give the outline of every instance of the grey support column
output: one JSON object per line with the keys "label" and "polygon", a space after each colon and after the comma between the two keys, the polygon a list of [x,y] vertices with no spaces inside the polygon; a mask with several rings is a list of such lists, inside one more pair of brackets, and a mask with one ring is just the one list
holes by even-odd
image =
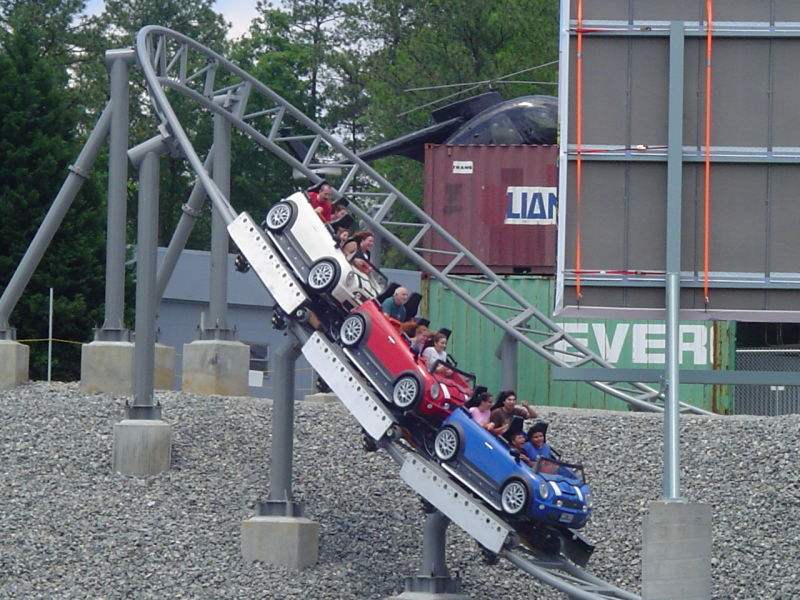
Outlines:
{"label": "grey support column", "polygon": [[158,136],[132,149],[130,153],[132,162],[140,170],[137,234],[136,330],[134,355],[133,402],[126,405],[126,418],[114,426],[114,443],[113,466],[115,471],[132,474],[153,475],[169,469],[171,461],[171,427],[161,420],[161,406],[155,402],[154,393],[157,244],[160,156],[167,151],[167,146],[162,137]]}
{"label": "grey support column", "polygon": [[[106,248],[106,269],[104,319],[102,326],[94,331],[94,341],[81,347],[81,376],[80,389],[84,392],[107,392],[127,396],[132,390],[134,348],[124,318],[128,163],[129,101],[129,69],[136,59],[135,51],[131,49],[118,49],[106,52],[106,63],[110,72],[110,91],[112,112],[110,116]],[[172,388],[171,375],[165,386]]]}
{"label": "grey support column", "polygon": [[683,118],[684,42],[683,23],[672,23],[670,38],[670,87],[668,125],[666,251],[666,286],[665,295],[666,317],[666,354],[665,377],[667,388],[664,417],[664,484],[663,495],[665,499],[676,500],[680,498],[679,479],[679,370],[680,366],[679,313],[680,300],[682,185],[683,152],[682,148]]}
{"label": "grey support column", "polygon": [[420,600],[435,600],[439,598],[450,600],[466,600],[468,596],[461,594],[461,582],[460,577],[451,575],[446,565],[446,531],[450,521],[444,514],[437,510],[427,514],[423,530],[423,545],[420,566],[416,574],[406,578],[404,592],[397,596],[393,596],[391,600],[415,599]]}
{"label": "grey support column", "polygon": [[275,397],[273,405],[272,426],[272,443],[270,477],[270,490],[267,502],[260,502],[258,506],[259,515],[271,515],[302,516],[302,505],[293,501],[292,481],[295,377],[296,362],[301,352],[301,345],[294,335],[290,333],[284,344],[278,351],[275,358]]}
{"label": "grey support column", "polygon": [[267,500],[256,504],[257,515],[242,522],[242,540],[241,545],[243,557],[247,562],[259,561],[295,569],[301,569],[316,563],[318,555],[319,525],[302,516],[302,505],[293,500],[292,487],[293,437],[294,427],[295,367],[302,346],[291,332],[286,342],[277,353],[275,363],[275,398],[273,403],[271,464],[270,469],[270,491]]}
{"label": "grey support column", "polygon": [[135,51],[129,48],[107,51],[106,56],[106,63],[110,71],[110,93],[113,110],[110,128],[109,146],[108,199],[105,303],[105,320],[100,330],[96,331],[95,339],[99,341],[128,341],[129,333],[124,323],[124,314],[127,186],[128,173],[129,89],[129,69],[135,62]]}
{"label": "grey support column", "polygon": [[[248,396],[249,346],[234,340],[234,332],[227,324],[227,304],[228,254],[229,240],[226,223],[227,217],[220,213],[220,205],[215,203],[212,207],[212,232],[209,317],[201,322],[198,340],[184,345],[182,368],[182,390],[193,392],[237,396]],[[231,127],[229,122],[220,115],[214,115],[213,178],[215,186],[226,202],[230,192],[230,165]],[[226,96],[215,100],[221,105],[231,100]]]}
{"label": "grey support column", "polygon": [[[212,206],[211,257],[210,299],[207,327],[201,333],[202,339],[218,339],[229,340],[234,338],[227,324],[227,299],[228,253],[229,239],[225,220],[217,208]],[[229,122],[220,115],[214,115],[214,145],[213,178],[220,191],[226,198],[230,196],[230,167],[231,127]]]}
{"label": "grey support column", "polygon": [[682,147],[684,59],[684,23],[672,22],[670,30],[669,110],[667,167],[666,276],[665,302],[666,306],[666,355],[665,376],[667,387],[664,415],[664,446],[663,499],[658,502],[651,502],[643,522],[642,565],[642,600],[659,600],[679,597],[688,600],[708,600],[711,596],[711,509],[709,505],[688,502],[680,494],[679,396],[680,341],[679,328],[681,253],[681,220],[683,151]]}
{"label": "grey support column", "polygon": [[167,147],[160,135],[131,150],[132,161],[140,170],[137,227],[137,256],[136,301],[133,402],[127,411],[128,418],[141,419],[160,419],[161,407],[154,404],[154,384],[156,297],[157,242],[159,200],[160,155],[167,152]]}
{"label": "grey support column", "polygon": [[518,374],[518,342],[508,334],[504,334],[498,347],[495,354],[501,362],[501,388],[505,390],[514,390],[517,388]]}

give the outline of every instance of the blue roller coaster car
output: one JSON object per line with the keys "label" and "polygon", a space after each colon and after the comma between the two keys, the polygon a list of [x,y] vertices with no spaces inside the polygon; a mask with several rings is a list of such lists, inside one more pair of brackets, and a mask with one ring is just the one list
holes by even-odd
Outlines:
{"label": "blue roller coaster car", "polygon": [[511,448],[506,439],[494,435],[475,422],[464,408],[458,408],[444,421],[434,440],[434,454],[446,470],[495,509],[515,519],[529,520],[536,524],[553,525],[562,528],[578,529],[585,525],[591,513],[592,497],[590,489],[585,480],[582,466],[541,458],[532,468],[520,460],[518,450]]}

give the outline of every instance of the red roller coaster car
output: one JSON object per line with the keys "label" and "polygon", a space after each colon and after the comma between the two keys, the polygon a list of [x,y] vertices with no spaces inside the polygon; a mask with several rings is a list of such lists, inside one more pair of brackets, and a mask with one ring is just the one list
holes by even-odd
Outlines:
{"label": "red roller coaster car", "polygon": [[472,387],[468,380],[474,381],[474,376],[459,370],[452,364],[446,365],[453,371],[451,376],[428,372],[426,361],[415,356],[407,340],[382,312],[376,301],[367,301],[352,311],[342,324],[340,330],[340,341],[349,357],[362,373],[383,396],[388,405],[404,413],[416,414],[434,425],[439,425],[456,407],[463,406],[472,394]]}

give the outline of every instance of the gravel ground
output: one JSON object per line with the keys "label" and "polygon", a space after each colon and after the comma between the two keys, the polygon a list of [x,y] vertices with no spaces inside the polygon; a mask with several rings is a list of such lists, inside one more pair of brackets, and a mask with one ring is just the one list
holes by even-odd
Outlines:
{"label": "gravel ground", "polygon": [[[423,517],[419,502],[397,476],[397,467],[384,452],[366,454],[360,449],[357,425],[340,404],[297,403],[294,478],[295,498],[305,503],[306,515],[320,524],[320,551],[318,565],[299,572],[260,564],[244,565],[239,549],[241,521],[253,516],[253,503],[268,494],[271,404],[268,400],[157,392],[165,420],[173,426],[173,467],[169,472],[147,478],[114,474],[110,468],[113,424],[121,419],[124,398],[80,393],[76,384],[30,383],[0,394],[0,458],[3,468],[0,490],[0,598],[254,598],[362,600],[384,598],[402,592],[403,578],[418,569]],[[800,599],[800,475],[796,458],[800,415],[780,417],[682,417],[682,491],[690,500],[710,503],[713,510],[713,598],[726,599]],[[540,407],[540,413],[551,422],[549,441],[567,458],[584,461],[595,496],[595,513],[583,533],[598,545],[588,569],[599,577],[640,594],[641,523],[649,502],[660,497],[662,419],[658,415]],[[563,598],[505,562],[491,567],[483,564],[476,544],[455,526],[448,530],[448,567],[462,576],[463,592],[473,599]]]}

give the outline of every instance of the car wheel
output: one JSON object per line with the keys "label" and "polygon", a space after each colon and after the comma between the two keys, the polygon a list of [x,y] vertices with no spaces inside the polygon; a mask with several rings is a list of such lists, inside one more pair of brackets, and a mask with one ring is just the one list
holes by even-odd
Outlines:
{"label": "car wheel", "polygon": [[456,456],[459,446],[459,434],[453,427],[445,427],[438,432],[434,441],[434,448],[437,458],[443,461],[450,461]]}
{"label": "car wheel", "polygon": [[291,204],[284,202],[280,202],[271,207],[266,216],[265,222],[268,229],[275,232],[282,230],[288,224],[292,217],[294,210]]}
{"label": "car wheel", "polygon": [[365,334],[366,328],[366,323],[363,317],[358,314],[354,314],[347,317],[343,322],[340,329],[340,338],[343,345],[348,347],[357,345],[361,341]]}
{"label": "car wheel", "polygon": [[504,511],[510,515],[518,515],[526,508],[528,501],[528,491],[524,483],[518,480],[512,480],[504,485],[501,494],[501,505]]}
{"label": "car wheel", "polygon": [[409,410],[413,408],[419,398],[421,389],[421,384],[417,377],[410,374],[399,376],[394,385],[392,395],[392,402],[399,408],[405,410]]}
{"label": "car wheel", "polygon": [[435,457],[435,436],[432,432],[424,431],[422,438],[422,445],[426,454],[431,457]]}
{"label": "car wheel", "polygon": [[323,259],[313,265],[309,271],[307,279],[309,287],[318,292],[325,292],[331,289],[337,279],[337,266],[331,260]]}

